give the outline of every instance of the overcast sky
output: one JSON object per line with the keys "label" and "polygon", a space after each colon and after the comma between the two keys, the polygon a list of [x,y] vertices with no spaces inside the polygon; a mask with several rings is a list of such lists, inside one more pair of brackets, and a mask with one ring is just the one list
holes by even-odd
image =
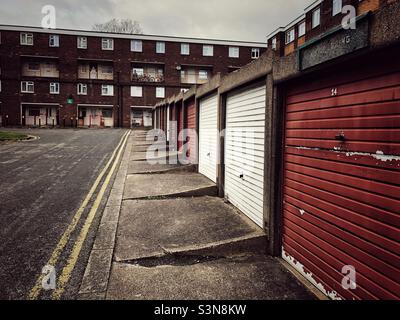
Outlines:
{"label": "overcast sky", "polygon": [[256,41],[264,42],[267,34],[280,26],[284,26],[302,13],[306,6],[313,2],[313,0],[163,0],[1,0],[0,7],[0,24],[6,24],[40,26],[42,17],[41,12],[42,5],[51,4],[55,6],[57,14],[57,27],[62,28],[91,30],[93,23],[101,23],[113,18],[128,18],[139,21],[145,34],[149,34],[196,37]]}

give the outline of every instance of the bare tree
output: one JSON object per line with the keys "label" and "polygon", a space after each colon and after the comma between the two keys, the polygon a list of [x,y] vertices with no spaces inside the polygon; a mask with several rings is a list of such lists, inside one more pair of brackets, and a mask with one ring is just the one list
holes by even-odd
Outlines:
{"label": "bare tree", "polygon": [[143,31],[138,21],[134,21],[130,19],[118,19],[114,18],[107,22],[93,25],[92,29],[95,31],[108,32],[116,33],[137,34],[143,34]]}

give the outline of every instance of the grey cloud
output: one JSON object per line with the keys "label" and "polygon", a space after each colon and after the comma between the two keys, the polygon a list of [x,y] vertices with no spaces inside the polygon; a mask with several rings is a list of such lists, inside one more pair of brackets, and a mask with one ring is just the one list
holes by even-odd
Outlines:
{"label": "grey cloud", "polygon": [[61,28],[82,29],[90,29],[93,24],[107,21],[112,18],[129,18],[140,21],[145,33],[152,34],[243,40],[264,41],[267,34],[276,28],[285,25],[302,13],[303,9],[313,0],[287,0],[283,1],[271,0],[153,0],[140,1],[136,0],[47,0],[28,1],[15,0],[2,0],[0,11],[0,24],[9,24],[40,26],[42,5],[53,4],[57,11],[57,27]]}

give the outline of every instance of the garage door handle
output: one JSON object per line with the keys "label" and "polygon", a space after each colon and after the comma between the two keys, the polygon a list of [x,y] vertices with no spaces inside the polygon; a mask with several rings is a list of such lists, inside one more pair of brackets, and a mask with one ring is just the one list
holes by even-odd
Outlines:
{"label": "garage door handle", "polygon": [[244,179],[244,174],[240,174],[240,179]]}
{"label": "garage door handle", "polygon": [[209,153],[208,152],[207,157],[210,157],[211,155],[211,153]]}

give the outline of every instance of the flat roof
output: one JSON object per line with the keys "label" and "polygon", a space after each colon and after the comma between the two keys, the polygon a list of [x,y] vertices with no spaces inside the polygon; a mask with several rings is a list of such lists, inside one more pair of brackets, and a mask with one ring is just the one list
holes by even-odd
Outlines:
{"label": "flat roof", "polygon": [[124,39],[137,40],[144,40],[187,43],[207,44],[240,46],[249,47],[267,47],[267,44],[263,42],[241,41],[197,38],[184,37],[155,35],[135,34],[114,33],[82,30],[64,29],[47,29],[39,27],[10,25],[0,25],[0,30],[21,32],[30,32],[54,34],[58,34],[93,37],[103,37]]}

